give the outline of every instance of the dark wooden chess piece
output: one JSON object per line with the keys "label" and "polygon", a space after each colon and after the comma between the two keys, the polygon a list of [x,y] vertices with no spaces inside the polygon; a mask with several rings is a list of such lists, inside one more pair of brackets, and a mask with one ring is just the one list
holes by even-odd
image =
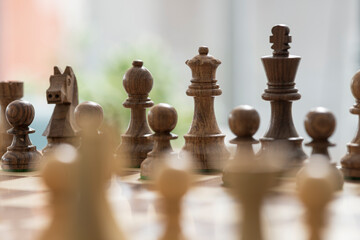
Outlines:
{"label": "dark wooden chess piece", "polygon": [[75,120],[77,125],[80,129],[80,133],[81,132],[85,129],[89,131],[95,135],[100,133],[99,129],[103,121],[103,108],[97,103],[91,101],[87,101],[80,104],[76,107],[74,111],[75,115]]}
{"label": "dark wooden chess piece", "polygon": [[173,156],[170,155],[176,155],[171,146],[170,140],[176,139],[179,137],[171,132],[176,126],[177,120],[177,113],[174,107],[164,103],[160,103],[151,108],[148,114],[148,118],[149,124],[151,128],[154,132],[154,134],[149,135],[149,139],[154,142],[154,147],[152,151],[147,154],[147,158],[142,162],[141,167],[141,179],[154,179],[155,171],[161,166],[159,166],[162,160],[166,160],[168,158]]}
{"label": "dark wooden chess piece", "polygon": [[356,100],[356,102],[350,110],[351,113],[359,116],[359,127],[356,135],[351,142],[346,145],[348,150],[345,156],[341,160],[342,171],[345,177],[349,179],[360,179],[360,70],[353,76],[351,84],[351,89],[352,93]]}
{"label": "dark wooden chess piece", "polygon": [[0,113],[0,152],[1,156],[7,151],[7,147],[11,145],[12,140],[12,136],[6,132],[11,128],[6,118],[5,111],[8,104],[15,100],[19,99],[23,97],[23,82],[19,81],[7,81],[5,82],[0,82],[0,104],[1,108]]}
{"label": "dark wooden chess piece", "polygon": [[261,149],[259,155],[265,154],[270,151],[277,152],[285,152],[288,162],[287,167],[297,167],[301,165],[303,161],[307,157],[302,148],[302,144],[303,138],[299,137],[292,120],[292,101],[302,98],[295,86],[294,78],[301,58],[298,56],[289,55],[288,49],[290,48],[291,36],[289,36],[290,29],[284,25],[277,25],[272,28],[272,35],[269,42],[273,43],[272,48],[274,50],[272,56],[265,56],[261,58],[265,69],[268,80],[268,87],[262,97],[265,101],[270,101],[271,107],[271,119],[269,128],[264,136],[260,139],[261,145]]}
{"label": "dark wooden chess piece", "polygon": [[33,121],[35,115],[35,111],[33,106],[29,102],[21,100],[16,100],[10,103],[6,109],[6,115],[8,122],[14,127],[7,131],[8,133],[13,135],[13,140],[11,146],[7,147],[7,152],[2,156],[1,161],[1,166],[4,171],[20,172],[38,170],[42,154],[36,150],[36,146],[32,145],[32,144],[28,135],[35,132],[35,130],[28,127]]}
{"label": "dark wooden chess piece", "polygon": [[217,124],[214,111],[214,100],[215,96],[219,96],[222,92],[215,78],[217,68],[221,63],[221,61],[208,54],[209,50],[207,47],[199,47],[199,54],[192,59],[185,62],[191,68],[192,74],[192,79],[187,91],[186,90],[186,95],[194,97],[194,114],[192,123],[189,132],[184,136],[185,140],[185,146],[183,147],[181,155],[185,152],[188,152],[193,159],[194,163],[194,168],[201,171],[217,171],[222,170],[224,163],[229,158],[229,153],[225,146],[224,142],[225,134],[222,134]]}
{"label": "dark wooden chess piece", "polygon": [[[335,190],[341,190],[344,183],[343,179],[343,175],[336,165],[336,162],[330,162],[331,160],[328,150],[328,147],[332,147],[336,145],[330,142],[329,142],[328,138],[332,135],[334,131],[336,126],[336,122],[335,117],[328,109],[322,107],[318,107],[313,109],[307,114],[304,122],[305,128],[308,134],[312,139],[312,141],[304,145],[312,147],[312,152],[310,157],[307,162],[313,161],[317,161],[317,155],[321,155],[327,159],[329,163],[329,178],[333,183]],[[306,165],[297,173],[297,185],[299,186],[304,180],[308,176],[304,176]]]}
{"label": "dark wooden chess piece", "polygon": [[140,60],[136,60],[131,64],[134,66],[125,73],[123,80],[123,85],[129,96],[123,104],[124,107],[131,109],[131,119],[127,131],[121,137],[122,141],[116,152],[115,156],[118,162],[125,162],[125,165],[131,167],[140,167],[141,163],[147,157],[147,153],[151,151],[153,147],[153,141],[147,138],[147,134],[151,134],[146,118],[146,108],[152,107],[154,103],[147,97],[152,88],[153,84],[153,79],[150,72],[143,66],[143,62]]}
{"label": "dark wooden chess piece", "polygon": [[76,147],[78,146],[78,139],[77,134],[78,128],[76,125],[74,118],[74,110],[78,103],[78,88],[75,75],[71,67],[67,66],[63,74],[60,69],[55,66],[54,69],[54,75],[50,75],[50,86],[46,92],[48,104],[56,104],[51,118],[46,129],[42,135],[47,137],[48,143],[46,147],[41,151],[44,155],[53,148],[60,144],[65,143],[70,144]]}
{"label": "dark wooden chess piece", "polygon": [[233,109],[229,116],[228,121],[231,131],[237,136],[229,142],[237,145],[236,151],[234,156],[228,161],[223,171],[223,181],[225,185],[228,185],[231,177],[232,172],[238,168],[245,161],[253,161],[255,158],[255,154],[253,148],[253,144],[257,144],[259,141],[253,138],[253,136],[257,131],[259,127],[260,121],[260,117],[257,111],[253,107],[246,105],[240,105]]}

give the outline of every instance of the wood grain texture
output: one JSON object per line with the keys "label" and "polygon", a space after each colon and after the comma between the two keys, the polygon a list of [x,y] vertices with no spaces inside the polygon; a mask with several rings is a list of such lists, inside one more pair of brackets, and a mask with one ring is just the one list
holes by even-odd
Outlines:
{"label": "wood grain texture", "polygon": [[287,167],[293,167],[301,165],[303,160],[307,157],[302,148],[302,144],[303,138],[299,137],[292,120],[292,101],[298,100],[301,96],[295,86],[295,76],[301,57],[289,55],[288,50],[290,47],[291,37],[288,36],[290,29],[284,25],[275,25],[272,30],[273,36],[270,37],[270,42],[273,44],[272,48],[274,51],[272,56],[265,56],[261,58],[268,80],[268,87],[262,97],[265,101],[270,101],[271,107],[271,116],[270,125],[264,136],[260,140],[262,146],[259,155],[265,154],[271,151],[286,151]]}
{"label": "wood grain texture", "polygon": [[347,152],[345,156],[341,160],[342,171],[343,171],[345,177],[348,178],[360,179],[360,70],[353,77],[351,83],[351,90],[354,97],[356,101],[352,108],[350,108],[350,112],[355,115],[358,115],[359,120],[358,121],[358,125],[357,134],[351,142],[347,144]]}
{"label": "wood grain texture", "polygon": [[0,152],[1,156],[7,151],[7,147],[10,146],[13,137],[7,132],[11,127],[6,118],[5,112],[8,105],[10,103],[15,100],[20,99],[23,97],[23,82],[19,81],[7,81],[5,82],[0,82]]}
{"label": "wood grain texture", "polygon": [[42,151],[44,155],[55,147],[62,143],[67,143],[76,147],[79,143],[77,135],[78,128],[75,123],[74,114],[75,107],[78,105],[78,89],[76,77],[71,67],[67,66],[63,73],[56,65],[54,68],[54,75],[50,75],[50,86],[46,92],[48,104],[56,104],[53,113],[46,129],[42,135],[47,137],[48,143],[46,147]]}
{"label": "wood grain texture", "polygon": [[36,150],[36,146],[32,145],[28,134],[34,133],[36,131],[28,127],[33,121],[35,115],[35,111],[33,106],[29,102],[20,100],[16,100],[9,104],[6,110],[6,115],[8,122],[14,127],[7,131],[13,135],[12,145],[7,148],[7,152],[2,156],[1,161],[1,166],[3,170],[8,171],[32,171],[38,169],[40,163],[41,157],[41,153]]}
{"label": "wood grain texture", "polygon": [[217,83],[216,76],[216,69],[221,63],[221,61],[208,54],[209,50],[207,47],[199,47],[199,55],[185,62],[191,68],[192,74],[191,84],[186,92],[187,95],[194,97],[194,114],[191,126],[189,132],[184,136],[185,140],[185,145],[182,150],[181,155],[182,155],[188,152],[193,159],[195,169],[203,171],[214,171],[222,169],[225,161],[229,158],[229,153],[225,146],[224,142],[225,134],[221,133],[216,121],[214,109],[214,97],[221,95],[222,91]]}
{"label": "wood grain texture", "polygon": [[123,104],[124,107],[131,109],[131,119],[127,130],[121,137],[122,141],[116,151],[115,156],[118,162],[125,162],[125,165],[132,167],[140,167],[143,160],[147,157],[147,153],[151,151],[153,147],[153,141],[147,138],[147,134],[151,134],[146,117],[146,108],[152,107],[153,103],[148,95],[152,88],[153,84],[153,79],[150,72],[143,66],[143,62],[140,60],[134,60],[132,66],[125,74],[123,80],[123,85],[129,96]]}
{"label": "wood grain texture", "polygon": [[176,127],[177,119],[177,113],[174,107],[173,107],[168,104],[161,103],[156,105],[149,110],[148,117],[149,124],[154,133],[147,137],[154,142],[154,146],[152,151],[147,154],[147,158],[141,163],[141,170],[140,174],[142,179],[153,179],[156,173],[156,171],[160,166],[162,160],[166,161],[170,157],[178,156],[173,150],[171,146],[170,140],[177,139],[178,136],[170,132]]}

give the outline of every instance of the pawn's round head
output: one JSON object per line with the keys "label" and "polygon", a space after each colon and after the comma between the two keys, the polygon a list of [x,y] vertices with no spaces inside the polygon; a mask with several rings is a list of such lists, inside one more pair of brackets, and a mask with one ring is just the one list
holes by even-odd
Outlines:
{"label": "pawn's round head", "polygon": [[330,137],[333,133],[335,129],[336,124],[336,120],[334,115],[327,109],[322,107],[318,107],[313,109],[306,115],[304,123],[306,131],[311,138],[319,140],[324,140]]}
{"label": "pawn's round head", "polygon": [[33,105],[30,103],[26,101],[22,100],[15,100],[8,105],[6,109],[6,116],[9,123],[14,127],[27,127],[31,124],[33,120],[35,115],[35,111]]}
{"label": "pawn's round head", "polygon": [[260,121],[260,117],[258,113],[253,107],[246,105],[240,105],[233,109],[230,114],[228,120],[229,126],[232,132],[238,137],[251,137],[255,134],[259,127]]}
{"label": "pawn's round head", "polygon": [[162,103],[156,105],[149,110],[148,117],[149,124],[152,130],[157,133],[167,133],[172,131],[175,127],[177,123],[177,119],[178,117],[175,108],[168,104]]}
{"label": "pawn's round head", "polygon": [[351,83],[351,90],[353,95],[356,99],[360,101],[360,71],[358,71],[353,77]]}
{"label": "pawn's round head", "polygon": [[102,107],[98,104],[94,102],[88,101],[87,101],[78,105],[75,109],[75,119],[78,126],[82,129],[97,129],[101,126],[103,119],[103,111]]}

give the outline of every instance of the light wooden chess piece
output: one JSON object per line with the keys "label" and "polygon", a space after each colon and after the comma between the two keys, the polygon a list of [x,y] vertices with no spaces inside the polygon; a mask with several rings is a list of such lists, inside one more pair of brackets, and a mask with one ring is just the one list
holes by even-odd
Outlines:
{"label": "light wooden chess piece", "polygon": [[223,181],[225,185],[229,184],[230,176],[233,171],[234,170],[245,161],[255,161],[255,156],[254,151],[252,145],[258,143],[259,141],[253,138],[253,136],[259,128],[260,121],[260,117],[257,111],[253,107],[246,105],[240,105],[233,109],[229,116],[228,121],[231,131],[237,136],[229,142],[237,145],[236,152],[234,156],[228,161],[223,171]]}
{"label": "light wooden chess piece", "polygon": [[299,100],[301,96],[295,86],[295,76],[301,58],[299,56],[289,55],[288,49],[290,48],[291,38],[289,35],[290,30],[288,26],[284,25],[277,25],[272,28],[272,35],[269,42],[273,43],[272,48],[274,50],[272,56],[265,56],[261,58],[265,69],[268,80],[268,87],[262,96],[263,100],[270,101],[271,107],[271,118],[270,125],[264,137],[260,138],[261,148],[259,155],[266,154],[270,151],[274,152],[287,150],[286,152],[288,161],[287,168],[299,167],[307,157],[302,148],[302,144],[303,138],[298,135],[293,122],[291,110],[293,101]]}
{"label": "light wooden chess piece", "polygon": [[11,145],[12,139],[13,137],[7,132],[11,127],[6,118],[6,113],[5,115],[6,108],[12,101],[17,100],[23,97],[23,82],[19,81],[3,81],[5,82],[0,82],[0,107],[1,105],[0,114],[0,156],[1,156],[7,151],[7,147]]}
{"label": "light wooden chess piece", "polygon": [[170,140],[177,139],[177,135],[170,133],[176,127],[177,119],[177,113],[174,107],[164,103],[161,103],[156,105],[149,110],[148,117],[149,124],[154,133],[148,136],[154,143],[154,147],[152,151],[148,153],[148,157],[142,162],[140,176],[141,174],[141,179],[152,179],[156,175],[155,171],[159,168],[161,160],[166,159],[172,155],[177,155],[173,150],[171,146]]}
{"label": "light wooden chess piece", "polygon": [[2,156],[1,161],[1,166],[4,171],[20,172],[37,170],[40,166],[41,159],[42,155],[31,142],[28,134],[34,133],[36,131],[29,127],[33,120],[35,115],[35,111],[33,105],[26,101],[20,100],[16,100],[11,102],[6,109],[6,117],[8,121],[13,128],[9,129],[8,133],[13,135],[13,140],[11,146],[7,147],[7,152]]}
{"label": "light wooden chess piece", "polygon": [[310,240],[318,240],[323,239],[322,235],[325,224],[325,220],[326,208],[329,202],[333,199],[334,189],[334,183],[330,177],[329,171],[331,171],[331,167],[328,163],[328,161],[325,157],[321,155],[317,155],[318,156],[314,161],[310,161],[305,167],[304,171],[307,172],[303,175],[306,176],[303,180],[302,184],[298,188],[298,192],[299,198],[302,202],[305,208],[305,219],[308,230],[309,237],[307,238]]}
{"label": "light wooden chess piece", "polygon": [[[330,111],[322,107],[318,107],[313,109],[307,114],[304,122],[306,130],[308,134],[313,140],[305,145],[313,148],[311,156],[308,160],[308,162],[313,160],[317,156],[315,155],[320,155],[328,159],[329,167],[330,165],[329,172],[330,176],[329,177],[334,183],[335,190],[342,190],[344,182],[342,173],[337,167],[335,162],[331,163],[331,159],[328,150],[328,148],[336,145],[328,141],[328,139],[333,133],[335,129],[336,123],[335,117]],[[306,172],[305,170],[306,166],[299,170],[297,177],[297,185],[299,186],[304,180]]]}
{"label": "light wooden chess piece", "polygon": [[123,80],[123,85],[129,96],[123,104],[124,107],[131,109],[131,119],[127,131],[121,137],[122,141],[117,150],[115,156],[118,162],[127,162],[128,167],[140,167],[142,161],[146,159],[147,153],[151,151],[153,147],[153,141],[147,138],[147,134],[151,134],[146,118],[146,108],[152,107],[154,104],[148,96],[153,86],[153,79],[151,73],[143,66],[143,62],[140,60],[135,60],[132,65],[134,66],[125,73]]}
{"label": "light wooden chess piece", "polygon": [[182,232],[181,223],[181,205],[182,199],[190,187],[191,181],[190,174],[186,170],[165,166],[160,171],[157,177],[156,181],[156,185],[159,192],[162,195],[163,199],[165,214],[165,231],[160,239],[161,240],[184,240],[186,239]]}
{"label": "light wooden chess piece", "polygon": [[[359,180],[360,178],[360,128],[358,127],[356,136],[354,138],[351,142],[347,144],[347,152],[345,156],[341,159],[341,163],[342,171],[345,177],[345,178]],[[353,76],[351,84],[351,89],[352,93],[356,100],[356,102],[350,110],[351,113],[359,116],[358,122],[360,126],[360,70]]]}
{"label": "light wooden chess piece", "polygon": [[86,129],[95,135],[99,134],[100,133],[99,129],[103,121],[103,108],[97,103],[90,101],[85,101],[77,106],[74,111],[75,116],[75,120],[80,129]]}
{"label": "light wooden chess piece", "polygon": [[46,129],[42,135],[47,137],[48,143],[41,153],[45,154],[58,145],[65,143],[70,144],[76,147],[78,146],[78,141],[77,134],[78,128],[76,125],[74,118],[74,110],[78,103],[78,89],[76,77],[71,67],[67,66],[63,74],[60,69],[55,66],[54,69],[54,75],[50,75],[50,86],[46,92],[47,100],[48,104],[56,104],[53,113]]}
{"label": "light wooden chess piece", "polygon": [[261,210],[264,199],[269,189],[275,185],[275,178],[280,174],[280,169],[272,168],[262,164],[264,159],[257,159],[255,162],[254,159],[249,159],[246,164],[240,165],[235,169],[233,169],[228,181],[231,193],[232,193],[239,204],[239,214],[242,220],[241,225],[239,228],[239,239],[246,240],[246,239],[257,240],[262,240],[263,238],[261,219]]}
{"label": "light wooden chess piece", "polygon": [[192,79],[186,94],[194,97],[194,114],[192,123],[189,132],[184,135],[185,141],[185,145],[181,151],[188,153],[193,159],[195,169],[202,171],[221,171],[229,157],[229,153],[225,146],[224,141],[225,135],[220,130],[217,124],[214,111],[214,102],[215,96],[220,96],[222,92],[215,78],[217,68],[221,63],[221,61],[208,54],[209,50],[207,47],[200,47],[198,51],[200,54],[185,62],[191,68],[192,74]]}

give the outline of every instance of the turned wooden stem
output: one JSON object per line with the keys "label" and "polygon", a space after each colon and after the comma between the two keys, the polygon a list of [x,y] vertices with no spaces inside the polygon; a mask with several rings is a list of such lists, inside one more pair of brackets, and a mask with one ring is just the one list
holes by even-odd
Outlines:
{"label": "turned wooden stem", "polygon": [[131,119],[127,130],[125,134],[135,136],[142,136],[146,134],[150,134],[151,132],[148,125],[146,118],[146,109],[142,107],[134,107],[136,108],[131,108]]}

